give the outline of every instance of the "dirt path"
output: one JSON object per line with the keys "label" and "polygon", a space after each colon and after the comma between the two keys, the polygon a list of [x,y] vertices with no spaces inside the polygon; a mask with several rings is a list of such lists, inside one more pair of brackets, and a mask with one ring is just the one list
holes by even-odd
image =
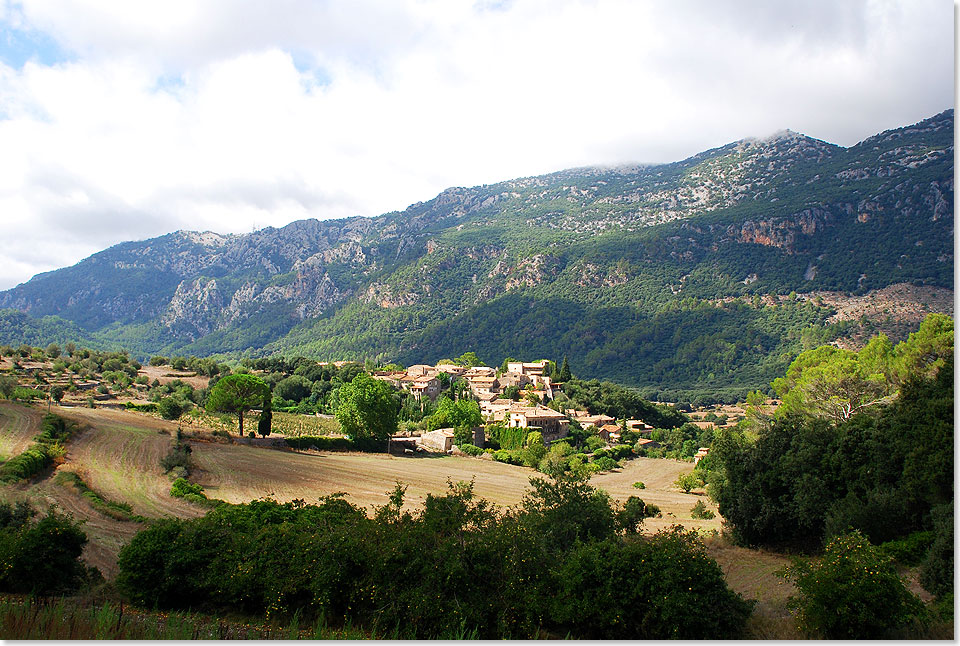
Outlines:
{"label": "dirt path", "polygon": [[8,459],[22,452],[32,443],[33,439],[40,431],[41,423],[45,410],[30,407],[15,402],[3,401],[0,404],[0,457]]}

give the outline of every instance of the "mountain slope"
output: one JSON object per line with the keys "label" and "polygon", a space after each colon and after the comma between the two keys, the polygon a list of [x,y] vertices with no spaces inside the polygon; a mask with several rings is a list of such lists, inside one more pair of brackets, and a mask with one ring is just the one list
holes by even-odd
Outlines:
{"label": "mountain slope", "polygon": [[[585,375],[612,376],[635,385],[727,383],[762,385],[782,354],[796,350],[800,330],[811,326],[823,332],[828,311],[793,312],[786,323],[761,307],[729,304],[709,314],[701,302],[793,291],[831,290],[859,293],[901,282],[953,288],[953,110],[914,125],[881,133],[847,149],[786,130],[764,140],[744,140],[666,165],[575,169],[477,187],[448,189],[432,200],[374,218],[298,222],[245,235],[182,232],[112,247],[69,268],[50,272],[0,294],[0,307],[14,307],[33,316],[56,315],[73,321],[104,342],[120,343],[139,353],[305,352],[324,358],[375,357],[420,361],[482,347],[485,360],[498,363],[506,354],[569,355],[574,369]],[[684,321],[703,323],[699,351],[668,330],[684,328]],[[739,331],[752,342],[738,345],[732,335]],[[670,357],[654,348],[671,348]]]}

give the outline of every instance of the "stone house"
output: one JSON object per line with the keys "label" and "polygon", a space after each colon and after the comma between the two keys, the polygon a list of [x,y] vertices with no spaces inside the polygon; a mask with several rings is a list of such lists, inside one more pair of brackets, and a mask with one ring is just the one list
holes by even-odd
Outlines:
{"label": "stone house", "polygon": [[410,383],[409,388],[410,392],[418,402],[422,402],[424,397],[428,397],[431,401],[435,400],[440,393],[441,389],[441,385],[438,379],[432,376],[422,376],[416,378]]}
{"label": "stone house", "polygon": [[569,420],[561,413],[542,406],[517,406],[509,410],[509,426],[513,428],[517,427],[540,431],[543,436],[544,442],[548,443],[565,436],[569,434]]}

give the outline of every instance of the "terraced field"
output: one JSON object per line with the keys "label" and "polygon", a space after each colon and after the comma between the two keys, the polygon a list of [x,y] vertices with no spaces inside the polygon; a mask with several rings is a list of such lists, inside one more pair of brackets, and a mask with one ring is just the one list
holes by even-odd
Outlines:
{"label": "terraced field", "polygon": [[[693,463],[662,459],[636,458],[627,462],[621,470],[594,475],[591,481],[592,485],[606,490],[614,499],[622,501],[635,494],[649,504],[655,504],[661,509],[662,517],[646,519],[644,523],[645,531],[652,532],[678,523],[690,529],[719,530],[721,525],[720,515],[710,520],[693,520],[690,513],[693,506],[699,501],[703,501],[707,508],[717,513],[716,507],[700,489],[686,495],[672,484],[681,473],[691,472],[694,467]],[[633,482],[643,482],[646,488],[641,490],[633,487]]]}
{"label": "terraced field", "polygon": [[169,496],[170,482],[158,463],[171,447],[175,424],[146,416],[119,410],[75,408],[62,410],[62,416],[78,421],[90,428],[69,444],[64,468],[77,470],[90,487],[108,498],[129,503],[137,514],[149,517],[175,516],[188,517],[202,514],[195,506]]}

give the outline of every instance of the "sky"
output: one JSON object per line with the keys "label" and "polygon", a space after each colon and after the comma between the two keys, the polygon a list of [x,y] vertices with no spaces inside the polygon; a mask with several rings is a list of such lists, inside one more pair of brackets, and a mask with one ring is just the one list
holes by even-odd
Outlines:
{"label": "sky", "polygon": [[883,130],[908,125],[955,106],[954,0],[808,0],[793,2],[761,0],[187,0],[0,0],[0,289],[9,288],[40,272],[69,265],[120,241],[146,239],[180,229],[240,233],[302,219],[377,215],[430,199],[450,186],[472,186],[581,166],[671,162],[740,139],[789,129],[847,147]]}

